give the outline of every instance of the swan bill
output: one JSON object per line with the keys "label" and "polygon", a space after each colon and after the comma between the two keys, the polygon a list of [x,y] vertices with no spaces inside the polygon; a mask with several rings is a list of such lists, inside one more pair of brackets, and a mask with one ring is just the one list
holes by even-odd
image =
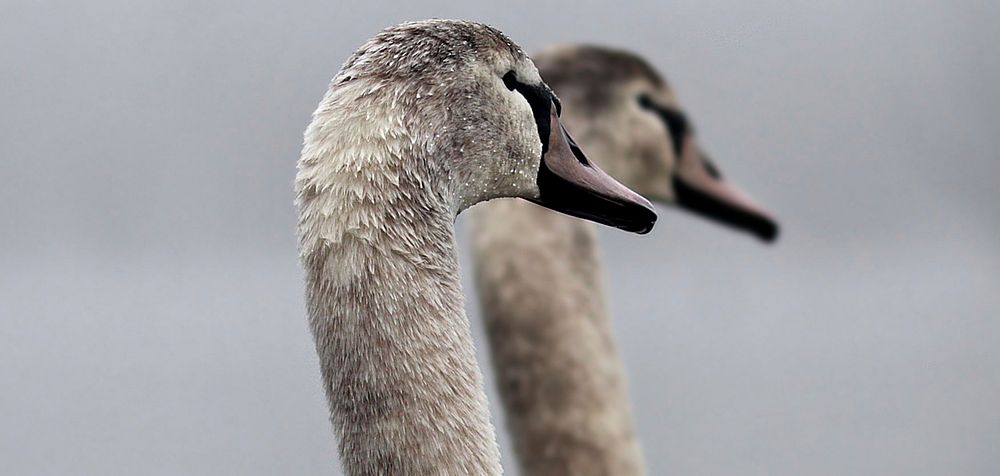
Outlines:
{"label": "swan bill", "polygon": [[681,208],[724,225],[753,234],[763,241],[768,243],[775,242],[779,233],[779,227],[775,219],[751,198],[734,185],[725,180],[707,157],[699,151],[689,136],[672,184],[675,195],[676,204]]}
{"label": "swan bill", "polygon": [[539,197],[531,201],[559,212],[639,234],[645,234],[653,229],[657,216],[650,202],[614,179],[586,158],[583,153],[560,123],[554,102],[550,102],[549,128],[538,176]]}

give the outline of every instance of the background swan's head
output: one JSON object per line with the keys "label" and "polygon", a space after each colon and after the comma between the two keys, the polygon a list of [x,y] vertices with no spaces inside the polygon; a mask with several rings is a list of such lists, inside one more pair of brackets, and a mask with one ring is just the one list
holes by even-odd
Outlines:
{"label": "background swan's head", "polygon": [[670,86],[659,73],[640,57],[625,51],[586,45],[560,45],[543,50],[534,57],[542,75],[560,96],[566,107],[565,123],[578,137],[591,156],[614,177],[648,198],[672,204],[714,220],[752,233],[766,241],[775,240],[779,227],[773,218],[750,198],[726,180],[698,145],[692,124],[679,104]]}
{"label": "background swan's head", "polygon": [[656,218],[650,204],[590,163],[559,123],[560,103],[521,48],[496,29],[479,23],[449,20],[430,20],[402,24],[382,31],[353,54],[333,81],[308,130],[300,168],[300,179],[310,164],[344,170],[369,182],[416,183],[443,196],[456,213],[476,203],[498,197],[521,197],[569,214],[632,231],[647,232]]}

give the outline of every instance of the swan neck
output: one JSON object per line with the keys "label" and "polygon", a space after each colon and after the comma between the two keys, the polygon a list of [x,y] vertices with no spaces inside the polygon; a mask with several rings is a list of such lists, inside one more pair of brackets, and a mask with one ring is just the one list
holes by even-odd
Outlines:
{"label": "swan neck", "polygon": [[327,230],[321,244],[303,244],[303,261],[307,275],[307,296],[310,319],[345,474],[500,474],[499,454],[463,302],[454,238],[454,211],[445,201],[415,197],[411,200],[390,200],[388,204],[361,199],[356,203],[342,203],[341,210],[356,210],[355,214],[331,216],[332,223],[309,223],[307,228]]}
{"label": "swan neck", "polygon": [[591,223],[558,214],[522,201],[498,200],[473,208],[470,232],[472,236],[478,293],[501,400],[522,475],[573,474],[607,474],[635,476],[646,474],[632,419],[625,376],[605,302],[595,226]]}

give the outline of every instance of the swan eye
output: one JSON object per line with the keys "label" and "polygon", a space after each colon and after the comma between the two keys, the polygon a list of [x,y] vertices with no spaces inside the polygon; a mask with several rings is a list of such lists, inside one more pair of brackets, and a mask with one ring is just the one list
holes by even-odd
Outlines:
{"label": "swan eye", "polygon": [[667,127],[675,153],[679,155],[682,148],[684,136],[691,132],[691,127],[685,115],[681,112],[669,107],[662,106],[653,101],[650,97],[644,94],[638,98],[639,105],[643,108],[657,115],[664,123]]}
{"label": "swan eye", "polygon": [[505,74],[502,78],[504,84],[510,91],[514,91],[518,83],[516,79],[513,69]]}
{"label": "swan eye", "polygon": [[645,109],[652,109],[653,104],[651,100],[647,95],[643,94],[643,95],[639,96],[638,100],[641,107]]}
{"label": "swan eye", "polygon": [[509,90],[518,92],[526,99],[532,111],[542,145],[543,155],[548,148],[548,138],[551,126],[550,121],[551,108],[554,103],[558,114],[561,109],[559,101],[552,92],[545,84],[535,85],[529,85],[517,80],[512,69],[501,78]]}

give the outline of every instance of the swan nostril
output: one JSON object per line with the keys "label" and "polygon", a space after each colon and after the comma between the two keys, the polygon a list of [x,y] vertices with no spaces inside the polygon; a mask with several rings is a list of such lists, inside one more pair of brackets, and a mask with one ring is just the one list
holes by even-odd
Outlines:
{"label": "swan nostril", "polygon": [[567,134],[564,135],[567,137],[570,148],[574,156],[578,161],[581,164],[590,168],[591,164],[583,152],[571,137]]}
{"label": "swan nostril", "polygon": [[722,179],[722,175],[718,168],[712,162],[705,154],[701,154],[701,160],[705,168],[707,173],[713,178],[718,179]]}

